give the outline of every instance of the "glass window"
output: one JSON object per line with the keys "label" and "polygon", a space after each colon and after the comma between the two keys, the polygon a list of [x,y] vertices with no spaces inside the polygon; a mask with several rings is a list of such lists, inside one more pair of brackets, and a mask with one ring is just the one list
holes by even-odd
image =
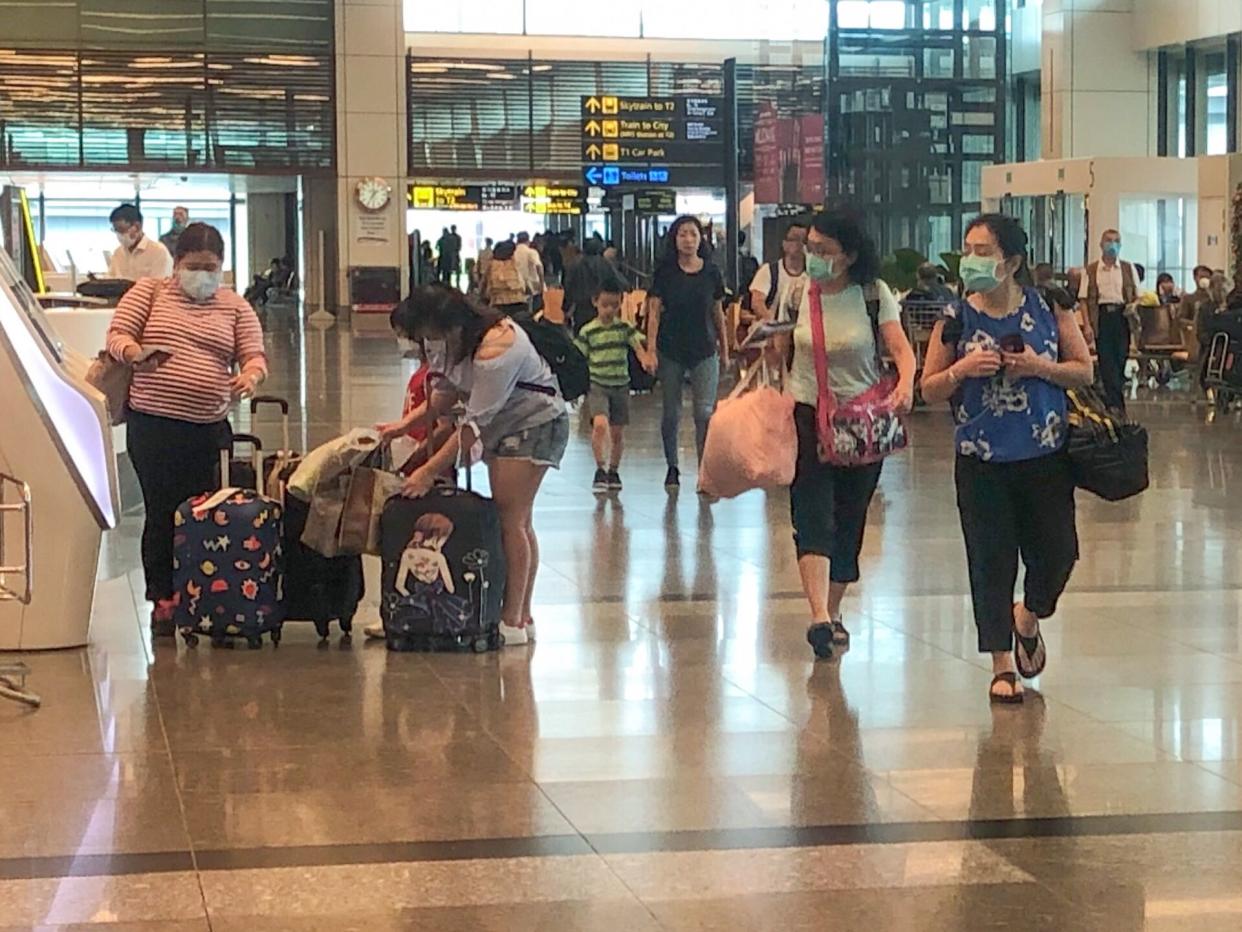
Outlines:
{"label": "glass window", "polygon": [[403,7],[405,28],[409,31],[453,33],[462,32],[477,32],[519,34],[523,33],[523,0],[431,0],[404,0]]}
{"label": "glass window", "polygon": [[924,29],[933,30],[952,30],[954,26],[954,0],[924,0],[922,12],[922,24]]}
{"label": "glass window", "polygon": [[929,78],[953,78],[955,53],[952,49],[945,49],[935,48],[933,49],[924,49],[924,75]]}
{"label": "glass window", "polygon": [[985,79],[990,80],[996,78],[997,39],[989,37],[964,37],[963,42],[964,68],[964,77],[974,79]]}
{"label": "glass window", "polygon": [[1166,89],[1167,99],[1165,116],[1167,127],[1166,147],[1168,156],[1183,157],[1187,154],[1185,132],[1187,99],[1186,94],[1186,71],[1184,53],[1166,53],[1167,71],[1167,82]]}
{"label": "glass window", "polygon": [[907,27],[907,0],[840,0],[837,13],[839,29],[884,29],[899,30]]}
{"label": "glass window", "polygon": [[994,31],[997,25],[996,12],[997,0],[964,0],[963,7],[963,29]]}
{"label": "glass window", "polygon": [[1203,86],[1199,93],[1202,97],[1196,125],[1201,126],[1199,151],[1206,155],[1223,154],[1228,151],[1228,129],[1227,125],[1228,83],[1226,71],[1226,57],[1223,50],[1205,53],[1202,60]]}
{"label": "glass window", "polygon": [[525,27],[528,34],[628,37],[639,37],[642,33],[641,6],[634,2],[622,2],[613,4],[583,3],[579,0],[525,0]]}
{"label": "glass window", "polygon": [[829,4],[823,0],[722,0],[712,5],[671,3],[666,0],[624,0],[642,8],[642,31],[646,38],[680,38],[770,40],[791,40],[797,38],[822,38],[828,33]]}

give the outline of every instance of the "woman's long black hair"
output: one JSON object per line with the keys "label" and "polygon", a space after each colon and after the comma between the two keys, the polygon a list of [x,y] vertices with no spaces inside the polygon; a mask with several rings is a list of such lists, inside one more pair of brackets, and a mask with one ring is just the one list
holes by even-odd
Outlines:
{"label": "woman's long black hair", "polygon": [[456,289],[441,283],[433,283],[415,288],[393,315],[393,325],[412,338],[420,340],[442,337],[455,330],[461,330],[461,339],[454,363],[458,363],[472,357],[477,351],[485,334],[505,315],[491,308],[480,306]]}
{"label": "woman's long black hair", "polygon": [[663,251],[659,264],[661,268],[677,266],[679,259],[679,255],[677,247],[677,236],[680,229],[687,224],[694,224],[700,233],[700,245],[697,255],[705,261],[710,259],[711,251],[707,231],[697,217],[687,214],[678,217],[669,227],[665,235]]}

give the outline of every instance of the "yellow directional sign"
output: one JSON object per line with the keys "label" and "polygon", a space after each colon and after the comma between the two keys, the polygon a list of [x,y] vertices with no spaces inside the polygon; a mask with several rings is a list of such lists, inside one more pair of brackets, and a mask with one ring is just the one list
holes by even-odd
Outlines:
{"label": "yellow directional sign", "polygon": [[604,115],[615,115],[619,113],[619,101],[618,97],[609,95],[602,98],[602,111]]}
{"label": "yellow directional sign", "polygon": [[601,105],[599,101],[596,97],[592,96],[585,102],[584,107],[591,113],[595,113],[599,112]]}
{"label": "yellow directional sign", "polygon": [[596,143],[592,143],[586,147],[585,154],[589,159],[596,160],[600,158],[602,152],[606,151],[606,149],[601,149]]}
{"label": "yellow directional sign", "polygon": [[604,120],[602,123],[602,133],[605,138],[618,138],[620,131],[619,121],[615,120]]}
{"label": "yellow directional sign", "polygon": [[603,160],[608,161],[617,161],[620,157],[620,148],[618,144],[614,143],[605,143],[602,148]]}
{"label": "yellow directional sign", "polygon": [[592,136],[600,135],[601,129],[600,123],[594,120],[589,120],[584,126],[583,128],[586,133]]}

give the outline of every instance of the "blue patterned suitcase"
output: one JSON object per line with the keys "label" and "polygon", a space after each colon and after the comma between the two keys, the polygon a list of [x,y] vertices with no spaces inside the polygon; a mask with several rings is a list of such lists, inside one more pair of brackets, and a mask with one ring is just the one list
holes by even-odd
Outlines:
{"label": "blue patterned suitcase", "polygon": [[177,598],[177,625],[187,644],[193,646],[201,634],[211,637],[214,646],[230,646],[235,638],[244,638],[252,649],[260,648],[264,634],[269,634],[273,643],[279,643],[284,614],[282,535],[282,506],[252,490],[231,488],[188,500],[179,507],[174,519],[174,585]]}

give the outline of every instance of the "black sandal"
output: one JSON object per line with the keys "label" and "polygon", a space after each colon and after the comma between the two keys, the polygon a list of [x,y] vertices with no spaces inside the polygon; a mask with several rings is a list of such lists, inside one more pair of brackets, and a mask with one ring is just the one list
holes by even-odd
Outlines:
{"label": "black sandal", "polygon": [[[1021,704],[1024,699],[1024,693],[1017,691],[1017,675],[1013,672],[1004,672],[995,675],[992,679],[989,690],[990,702],[997,704]],[[999,694],[994,691],[994,687],[999,682],[1006,682],[1010,688],[1010,693],[1006,695]]]}
{"label": "black sandal", "polygon": [[1020,633],[1015,622],[1014,627],[1014,656],[1016,668],[1023,678],[1032,679],[1040,675],[1046,667],[1047,659],[1046,647],[1038,620],[1034,636],[1029,637]]}
{"label": "black sandal", "polygon": [[831,622],[814,623],[807,629],[806,638],[811,646],[817,659],[828,660],[834,657],[833,644],[833,626]]}
{"label": "black sandal", "polygon": [[850,645],[850,634],[841,620],[837,619],[831,622],[832,636],[834,645],[842,647]]}

